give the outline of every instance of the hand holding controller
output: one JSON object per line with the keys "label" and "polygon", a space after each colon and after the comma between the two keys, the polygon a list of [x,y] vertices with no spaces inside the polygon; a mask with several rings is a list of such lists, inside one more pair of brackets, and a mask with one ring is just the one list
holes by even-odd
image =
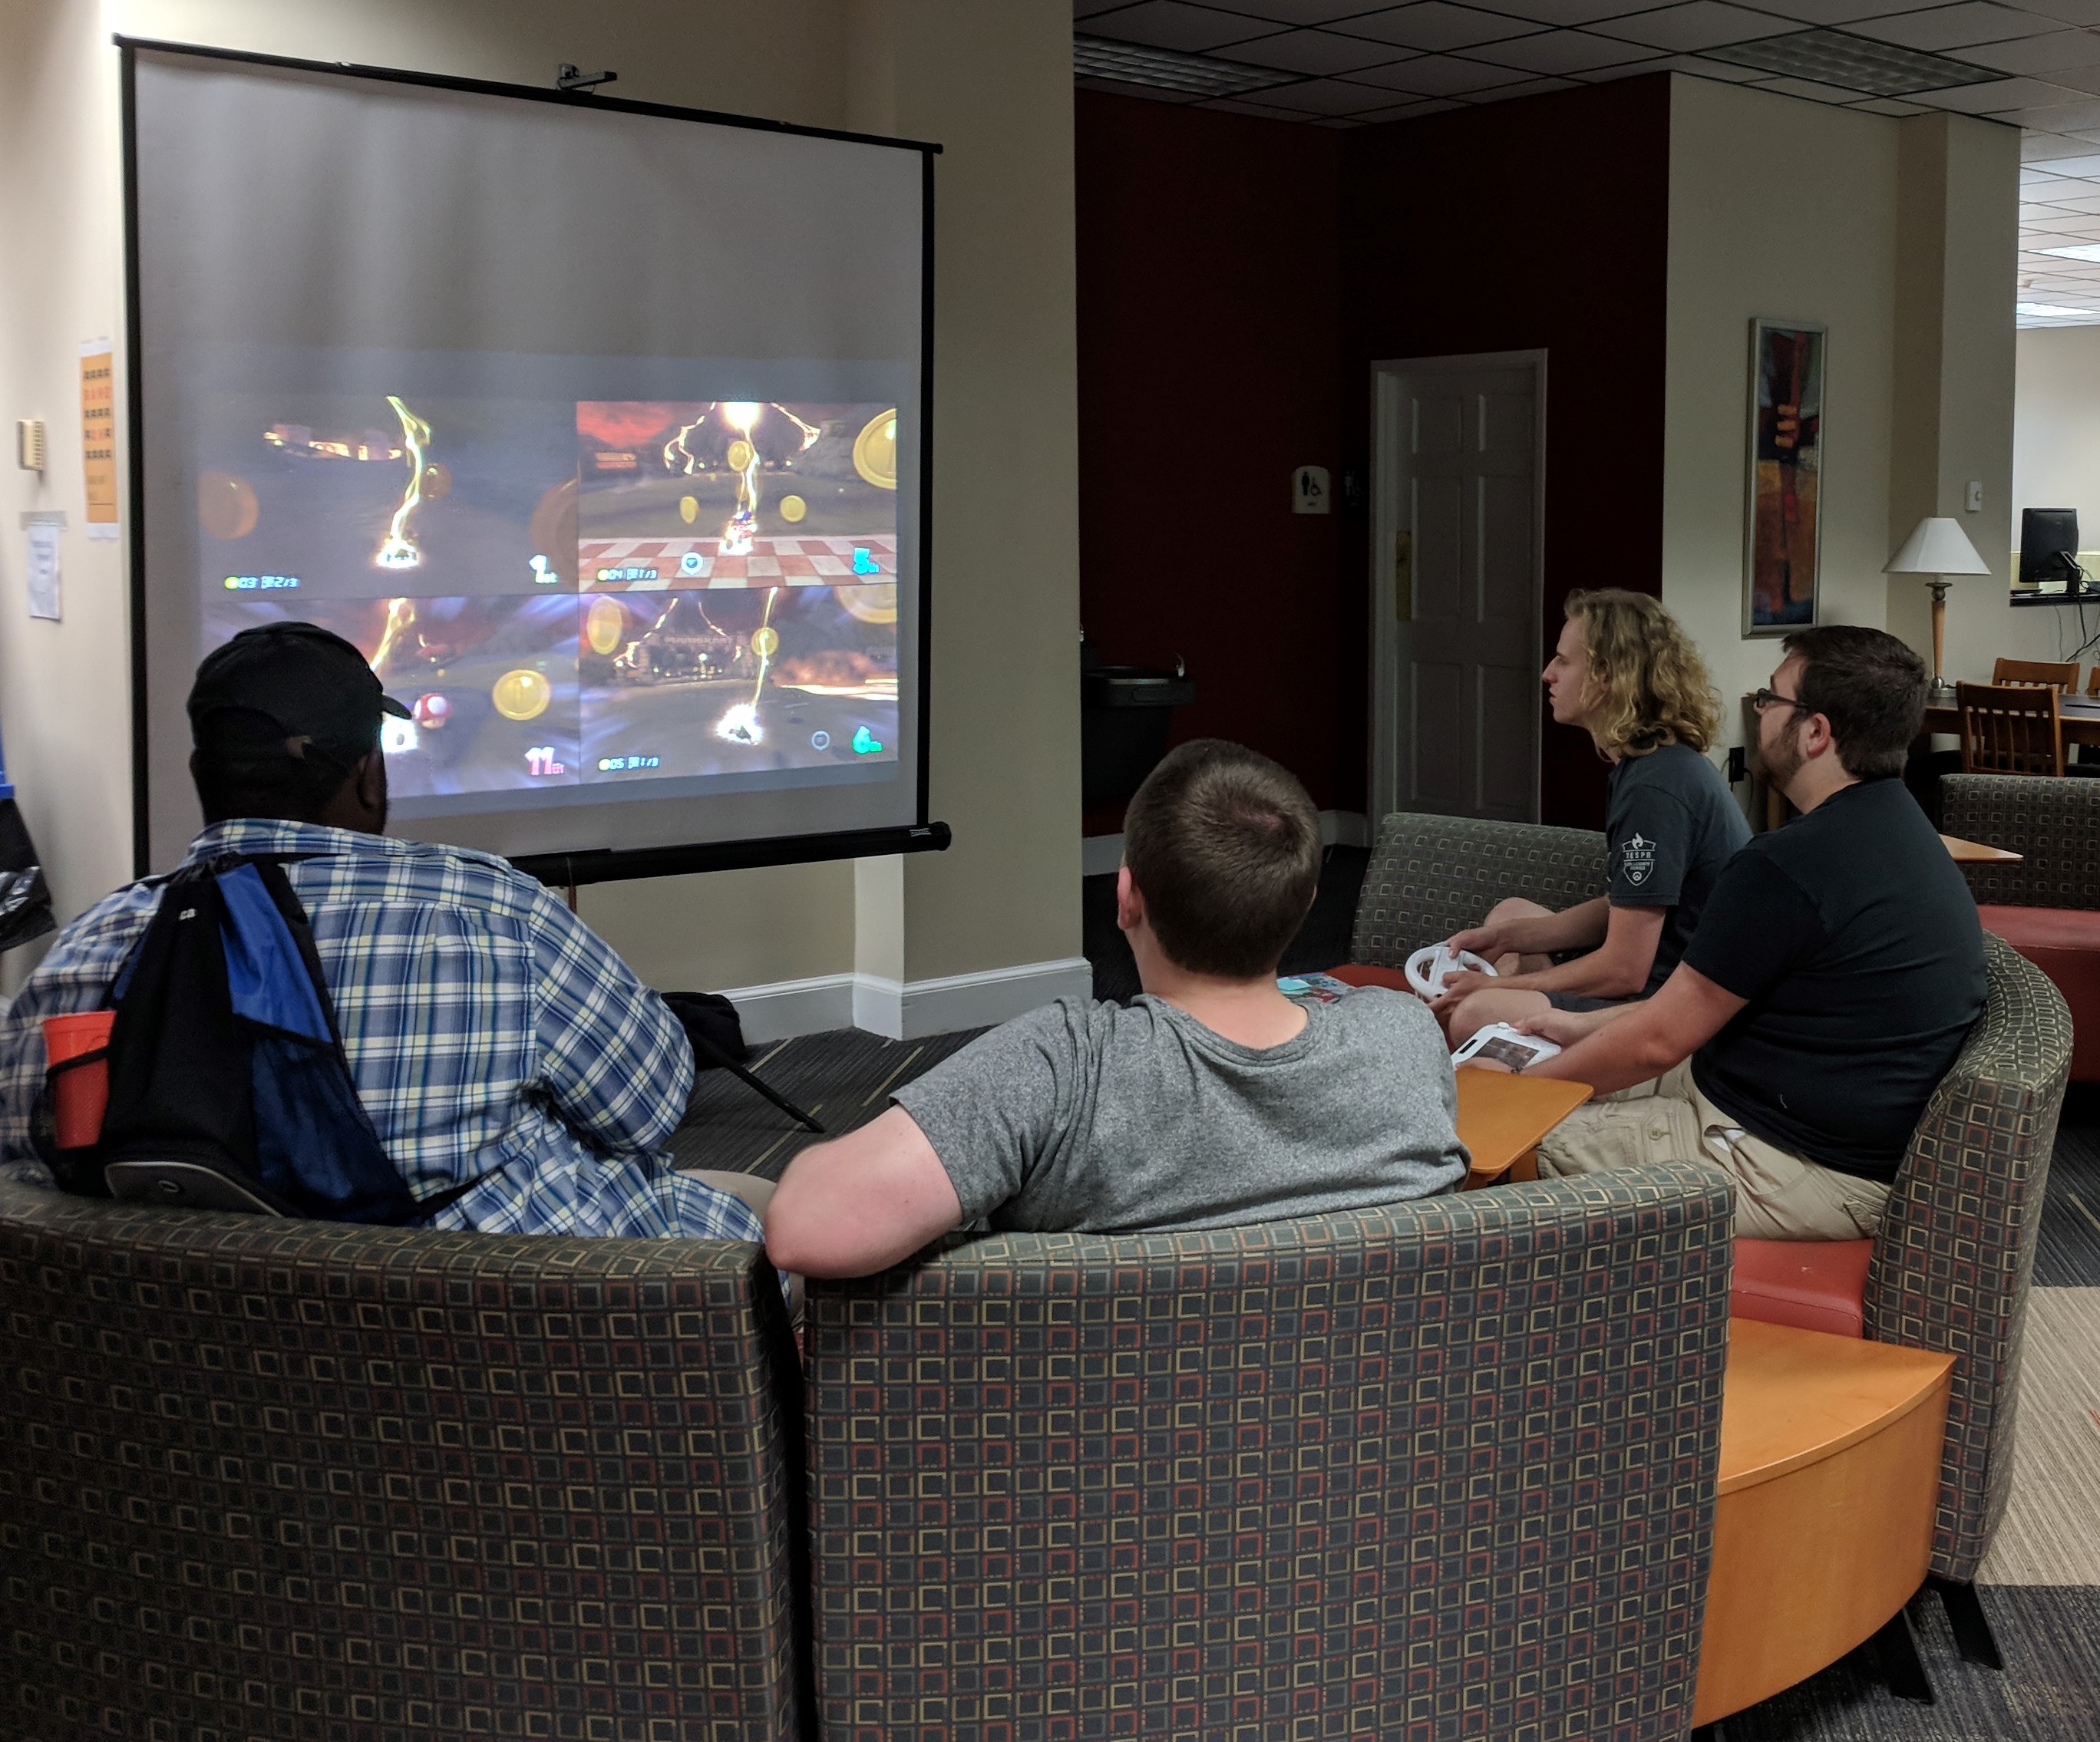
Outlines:
{"label": "hand holding controller", "polygon": [[1498,972],[1491,962],[1468,950],[1454,952],[1447,944],[1437,944],[1421,948],[1409,957],[1404,968],[1410,988],[1426,1001],[1433,1002],[1441,994],[1445,981],[1453,975],[1466,969],[1493,977]]}

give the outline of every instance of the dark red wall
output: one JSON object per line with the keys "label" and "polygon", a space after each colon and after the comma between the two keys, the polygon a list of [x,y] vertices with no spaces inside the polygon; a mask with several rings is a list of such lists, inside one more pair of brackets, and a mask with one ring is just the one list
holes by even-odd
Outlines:
{"label": "dark red wall", "polygon": [[[1658,74],[1430,117],[1345,135],[1343,269],[1347,379],[1357,384],[1343,434],[1346,465],[1369,463],[1368,370],[1373,360],[1533,348],[1548,351],[1543,646],[1551,647],[1570,589],[1608,584],[1661,593],[1670,80]],[[1542,691],[1542,821],[1601,827],[1606,773],[1586,735],[1546,719]],[[1367,586],[1367,521],[1348,521],[1338,583],[1348,597],[1343,615],[1363,622]],[[1369,681],[1348,693],[1357,711],[1342,724],[1343,736],[1363,743]]]}
{"label": "dark red wall", "polygon": [[[1339,518],[1290,513],[1290,478],[1299,464],[1339,468],[1341,430],[1341,138],[1333,131],[1083,91],[1076,94],[1079,398],[1082,620],[1090,647],[1104,662],[1165,663],[1185,656],[1198,700],[1176,717],[1176,739],[1217,734],[1251,745],[1293,770],[1322,808],[1361,809],[1361,747],[1343,744],[1336,693],[1362,688],[1356,628],[1335,581],[1341,548]],[[1088,832],[1119,828],[1119,815],[1088,815]]]}
{"label": "dark red wall", "polygon": [[[1549,351],[1544,641],[1551,643],[1567,590],[1605,584],[1660,592],[1669,81],[1653,76],[1345,133],[1085,92],[1076,94],[1079,393],[1082,618],[1091,646],[1103,660],[1161,664],[1185,655],[1200,699],[1178,717],[1176,736],[1220,735],[1253,745],[1295,770],[1321,807],[1363,810],[1368,805],[1368,518],[1291,514],[1289,479],[1300,463],[1367,474],[1370,363],[1378,359],[1542,347]],[[1543,820],[1601,824],[1604,773],[1586,738],[1546,723],[1543,737]],[[1117,815],[1088,814],[1088,832],[1115,829]]]}

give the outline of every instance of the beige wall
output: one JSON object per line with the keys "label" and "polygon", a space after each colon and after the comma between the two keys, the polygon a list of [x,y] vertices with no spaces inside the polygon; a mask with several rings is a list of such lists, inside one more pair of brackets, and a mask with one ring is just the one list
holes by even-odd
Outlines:
{"label": "beige wall", "polygon": [[[1820,503],[1822,618],[1890,628],[1930,657],[1926,585],[1884,576],[1881,567],[1923,514],[1956,516],[1995,574],[1956,583],[1950,599],[1947,668],[1951,677],[1987,676],[1995,655],[2025,653],[2038,626],[2007,604],[2005,558],[2012,501],[2013,293],[2018,152],[2016,131],[1964,117],[1879,117],[1679,75],[1673,80],[1665,436],[1664,599],[1696,635],[1729,705],[1727,742],[1741,741],[1736,697],[1764,681],[1778,659],[1777,642],[1740,634],[1749,382],[1749,323],[1756,315],[1822,322],[1829,328]],[[1984,509],[1972,514],[1963,505],[1969,479],[1984,483]]]}
{"label": "beige wall", "polygon": [[747,986],[853,970],[858,904],[867,926],[891,932],[875,952],[920,976],[986,970],[1078,953],[1077,606],[1069,13],[1055,0],[770,0],[761,7],[707,0],[15,0],[0,15],[0,234],[40,240],[38,258],[11,243],[0,271],[0,416],[46,415],[58,461],[43,490],[11,468],[0,485],[0,711],[11,765],[64,911],[77,911],[130,873],[128,727],[122,702],[126,624],[120,547],[65,536],[66,621],[26,623],[16,512],[50,503],[80,517],[79,433],[72,373],[79,339],[122,329],[113,32],[540,85],[562,60],[619,69],[618,95],[815,124],[892,129],[944,143],[938,181],[932,807],[955,827],[957,848],[943,859],[871,872],[889,905],[856,897],[854,867],[844,863],[601,886],[583,892],[583,913],[660,985]]}
{"label": "beige wall", "polygon": [[1742,741],[1736,697],[1764,682],[1778,659],[1778,642],[1740,634],[1749,405],[1749,323],[1755,315],[1820,322],[1828,327],[1821,480],[1820,594],[1825,619],[1880,624],[1883,618],[1892,368],[1890,316],[1895,281],[1897,135],[1893,121],[1679,75],[1673,80],[1666,342],[1664,601],[1697,638],[1725,700],[1726,743]]}
{"label": "beige wall", "polygon": [[[2018,540],[2018,510],[2028,507],[2071,508],[2079,514],[2080,542],[2089,550],[2100,550],[2100,327],[2023,330],[2017,336],[2017,377],[2013,472],[2013,537]],[[2032,658],[2068,659],[2084,642],[2079,610],[2041,606],[2021,614],[2033,623]],[[2088,606],[2082,615],[2089,628],[2100,628],[2100,612]],[[2088,664],[2100,662],[2100,650],[2082,655]]]}

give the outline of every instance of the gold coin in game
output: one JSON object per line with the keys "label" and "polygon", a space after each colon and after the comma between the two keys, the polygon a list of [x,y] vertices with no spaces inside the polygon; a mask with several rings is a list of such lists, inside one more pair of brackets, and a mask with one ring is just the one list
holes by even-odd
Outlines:
{"label": "gold coin in game", "polygon": [[499,678],[492,687],[491,697],[496,709],[506,719],[520,722],[534,719],[546,710],[552,699],[552,687],[545,675],[531,668],[513,668]]}
{"label": "gold coin in game", "polygon": [[857,471],[865,481],[878,487],[891,490],[897,488],[896,443],[897,438],[897,412],[893,408],[875,417],[861,430],[854,441],[852,459]]}
{"label": "gold coin in game", "polygon": [[752,633],[750,644],[752,650],[760,659],[770,660],[778,650],[779,642],[778,632],[769,625],[761,627]]}
{"label": "gold coin in game", "polygon": [[586,615],[585,630],[588,643],[594,652],[602,656],[615,654],[626,634],[627,620],[625,611],[614,598],[602,595],[592,601]]}
{"label": "gold coin in game", "polygon": [[199,524],[210,536],[223,540],[237,540],[253,531],[259,518],[259,504],[253,487],[245,478],[220,471],[209,470],[201,473],[198,481]]}
{"label": "gold coin in game", "polygon": [[783,519],[791,524],[799,523],[805,518],[808,509],[807,504],[804,498],[797,495],[790,494],[781,497],[779,505],[779,512]]}
{"label": "gold coin in game", "polygon": [[682,520],[687,524],[692,524],[696,519],[699,510],[699,503],[694,496],[689,494],[681,496],[678,505],[678,509]]}
{"label": "gold coin in game", "polygon": [[749,442],[739,437],[730,444],[726,454],[726,463],[730,470],[741,472],[749,466],[753,457],[753,450]]}
{"label": "gold coin in game", "polygon": [[848,612],[860,621],[876,625],[893,624],[897,620],[896,588],[893,582],[861,586],[840,586],[836,589],[834,597]]}

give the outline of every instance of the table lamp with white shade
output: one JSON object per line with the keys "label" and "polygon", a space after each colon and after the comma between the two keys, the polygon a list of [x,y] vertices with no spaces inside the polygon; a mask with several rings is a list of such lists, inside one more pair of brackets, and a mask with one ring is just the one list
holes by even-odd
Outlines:
{"label": "table lamp with white shade", "polygon": [[1989,567],[1975,550],[1956,519],[1944,517],[1929,517],[1921,520],[1905,542],[1885,566],[1884,574],[1914,574],[1932,577],[1926,582],[1931,591],[1931,624],[1933,651],[1932,686],[1937,691],[1951,687],[1943,677],[1946,593],[1949,583],[1944,577],[1957,575],[1988,575]]}

